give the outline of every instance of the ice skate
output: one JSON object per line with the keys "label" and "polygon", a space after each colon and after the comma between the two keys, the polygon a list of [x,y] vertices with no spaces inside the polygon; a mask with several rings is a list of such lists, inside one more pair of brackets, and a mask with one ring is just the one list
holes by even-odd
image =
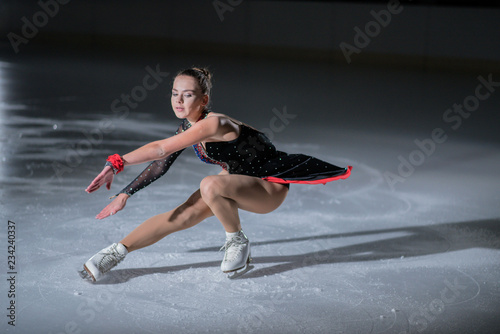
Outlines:
{"label": "ice skate", "polygon": [[241,231],[236,235],[231,237],[227,237],[225,245],[220,249],[225,251],[224,259],[221,264],[221,270],[225,273],[230,273],[229,277],[234,274],[238,273],[239,270],[246,271],[251,260],[250,253],[250,244],[248,239],[244,233]]}
{"label": "ice skate", "polygon": [[114,267],[123,260],[128,253],[128,251],[125,246],[120,243],[114,243],[108,247],[103,249],[88,260],[84,265],[84,270],[81,271],[80,274],[83,278],[90,278],[94,282],[100,279],[103,275]]}

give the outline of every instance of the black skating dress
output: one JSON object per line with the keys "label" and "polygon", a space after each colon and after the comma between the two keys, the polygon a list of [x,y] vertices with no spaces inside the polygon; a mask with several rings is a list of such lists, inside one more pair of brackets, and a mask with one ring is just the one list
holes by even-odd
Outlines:
{"label": "black skating dress", "polygon": [[[239,123],[240,129],[240,135],[236,139],[225,142],[206,142],[205,147],[200,143],[193,145],[194,150],[200,159],[206,163],[219,165],[230,173],[258,177],[270,182],[285,184],[295,183],[308,184],[325,184],[331,181],[349,178],[352,166],[340,167],[310,156],[302,154],[289,154],[277,150],[268,138],[261,132],[243,123]],[[154,161],[148,165],[140,175],[120,192],[131,195],[150,184],[166,173],[172,164],[184,149],[182,149],[161,160]],[[174,134],[182,132],[188,129],[191,124],[185,119]],[[204,112],[199,119],[205,118],[209,112]]]}

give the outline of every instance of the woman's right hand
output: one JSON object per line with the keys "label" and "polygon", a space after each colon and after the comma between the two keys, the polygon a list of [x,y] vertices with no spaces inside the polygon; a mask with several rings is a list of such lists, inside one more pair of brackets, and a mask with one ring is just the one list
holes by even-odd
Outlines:
{"label": "woman's right hand", "polygon": [[131,196],[128,195],[123,193],[120,193],[117,197],[100,212],[96,217],[96,219],[103,219],[110,216],[115,214],[120,211],[125,207],[127,199]]}

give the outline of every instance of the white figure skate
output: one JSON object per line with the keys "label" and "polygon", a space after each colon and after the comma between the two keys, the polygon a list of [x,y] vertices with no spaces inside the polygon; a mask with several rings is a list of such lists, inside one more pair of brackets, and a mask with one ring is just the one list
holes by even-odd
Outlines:
{"label": "white figure skate", "polygon": [[94,282],[98,281],[103,275],[114,267],[123,260],[128,253],[128,251],[125,246],[120,243],[115,243],[103,249],[96,254],[87,261],[84,265],[84,270],[81,271],[80,274],[83,278],[90,278]]}
{"label": "white figure skate", "polygon": [[237,235],[226,239],[225,245],[220,249],[225,251],[224,258],[221,264],[221,270],[225,273],[229,273],[228,277],[232,278],[237,275],[239,276],[244,272],[249,271],[249,264],[251,261],[250,247],[250,243],[248,239],[244,233],[241,230]]}

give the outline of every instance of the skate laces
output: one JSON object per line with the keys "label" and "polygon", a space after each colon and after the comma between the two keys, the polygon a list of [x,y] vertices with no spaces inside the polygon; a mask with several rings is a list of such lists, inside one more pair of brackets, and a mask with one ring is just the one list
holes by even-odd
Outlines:
{"label": "skate laces", "polygon": [[110,249],[103,252],[100,254],[104,257],[99,261],[99,270],[103,273],[108,271],[115,266],[124,259],[125,256],[119,253],[113,245]]}
{"label": "skate laces", "polygon": [[224,262],[225,261],[232,261],[236,259],[237,257],[242,251],[244,247],[248,242],[248,240],[247,239],[242,237],[243,236],[236,236],[224,242],[226,243],[221,247],[220,251],[225,250]]}

